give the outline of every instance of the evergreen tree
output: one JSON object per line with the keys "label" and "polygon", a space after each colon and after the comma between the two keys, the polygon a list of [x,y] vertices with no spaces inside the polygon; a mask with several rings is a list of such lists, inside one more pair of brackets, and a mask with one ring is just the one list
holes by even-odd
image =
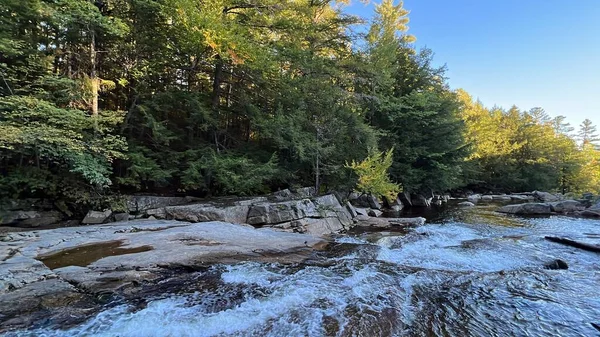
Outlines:
{"label": "evergreen tree", "polygon": [[597,133],[597,129],[591,120],[585,119],[580,126],[579,133],[578,131],[578,136],[581,142],[583,147],[589,144],[596,146],[596,144],[600,139]]}
{"label": "evergreen tree", "polygon": [[556,117],[551,121],[556,133],[557,133],[568,136],[569,135],[574,131],[574,127],[571,127],[570,123],[565,122],[566,118],[566,117],[561,115]]}

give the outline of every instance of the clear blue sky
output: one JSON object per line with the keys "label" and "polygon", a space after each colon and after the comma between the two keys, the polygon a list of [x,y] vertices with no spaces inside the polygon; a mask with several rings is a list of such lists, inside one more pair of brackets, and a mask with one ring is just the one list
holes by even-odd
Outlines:
{"label": "clear blue sky", "polygon": [[[428,47],[434,51],[436,64],[447,64],[449,81],[453,88],[463,88],[487,106],[498,105],[507,108],[514,104],[523,109],[541,106],[552,116],[565,115],[573,126],[578,126],[584,118],[589,118],[600,128],[600,0],[451,0],[404,0],[404,7],[410,11],[410,33],[417,37],[416,47]],[[354,0],[348,11],[368,19],[373,13],[373,5],[363,5],[358,0]]]}

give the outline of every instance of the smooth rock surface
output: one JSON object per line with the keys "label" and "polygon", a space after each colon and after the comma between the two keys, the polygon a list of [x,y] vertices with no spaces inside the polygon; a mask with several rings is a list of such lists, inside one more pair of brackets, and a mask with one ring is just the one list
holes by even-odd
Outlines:
{"label": "smooth rock surface", "polygon": [[108,221],[112,214],[112,210],[98,211],[93,211],[93,210],[88,212],[84,219],[82,220],[82,224],[100,224],[104,223]]}
{"label": "smooth rock surface", "polygon": [[546,192],[534,191],[533,193],[533,197],[537,200],[543,202],[555,202],[560,200],[561,199],[559,196]]}
{"label": "smooth rock surface", "polygon": [[133,213],[140,213],[150,209],[161,208],[169,206],[173,206],[186,204],[191,202],[191,200],[187,198],[183,197],[172,197],[150,196],[129,196],[127,202],[128,210]]}
{"label": "smooth rock surface", "polygon": [[458,204],[458,206],[463,207],[474,207],[475,205],[474,203],[467,201],[463,202],[462,202]]}
{"label": "smooth rock surface", "polygon": [[553,212],[562,213],[564,214],[569,213],[573,213],[584,210],[586,208],[580,202],[573,200],[566,200],[564,201],[559,201],[550,203],[551,208]]}
{"label": "smooth rock surface", "polygon": [[[255,229],[249,226],[220,222],[190,223],[171,221],[150,221],[145,220],[101,225],[94,225],[15,233],[3,235],[0,248],[0,318],[9,324],[22,324],[26,326],[35,320],[35,312],[59,312],[66,302],[72,304],[81,300],[82,296],[111,293],[122,290],[124,286],[134,287],[141,282],[152,282],[168,269],[204,267],[216,263],[231,263],[250,260],[266,262],[297,263],[308,257],[311,252],[324,246],[327,242],[312,235],[287,233],[269,229]],[[91,253],[99,245],[117,242],[124,251],[139,247],[148,247],[143,252],[115,254],[113,250]],[[51,270],[47,265],[39,261],[41,257],[60,259],[72,264]]]}
{"label": "smooth rock surface", "polygon": [[524,204],[508,205],[500,208],[497,212],[503,213],[525,215],[547,215],[552,214],[552,209],[550,205],[545,203],[526,203]]}

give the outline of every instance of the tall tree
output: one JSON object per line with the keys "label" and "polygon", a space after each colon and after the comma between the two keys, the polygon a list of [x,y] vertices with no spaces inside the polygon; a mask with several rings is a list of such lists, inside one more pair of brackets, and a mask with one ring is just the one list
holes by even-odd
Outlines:
{"label": "tall tree", "polygon": [[556,132],[563,135],[570,135],[574,130],[570,123],[565,122],[566,118],[565,116],[560,115],[553,118],[551,122],[554,128],[555,132]]}
{"label": "tall tree", "polygon": [[578,136],[583,146],[590,144],[595,145],[600,139],[597,133],[597,128],[590,119],[585,119],[580,125],[580,130],[579,128]]}

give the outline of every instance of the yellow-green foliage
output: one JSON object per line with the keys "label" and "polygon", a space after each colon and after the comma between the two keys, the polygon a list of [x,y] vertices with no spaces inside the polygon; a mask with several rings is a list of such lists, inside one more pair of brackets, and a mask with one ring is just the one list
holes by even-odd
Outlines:
{"label": "yellow-green foliage", "polygon": [[350,164],[346,164],[347,167],[353,170],[358,177],[357,188],[360,192],[367,193],[378,196],[384,196],[393,200],[401,190],[400,186],[390,181],[388,170],[391,166],[393,161],[393,148],[384,153],[373,149],[370,154],[363,161],[359,162],[354,161]]}

